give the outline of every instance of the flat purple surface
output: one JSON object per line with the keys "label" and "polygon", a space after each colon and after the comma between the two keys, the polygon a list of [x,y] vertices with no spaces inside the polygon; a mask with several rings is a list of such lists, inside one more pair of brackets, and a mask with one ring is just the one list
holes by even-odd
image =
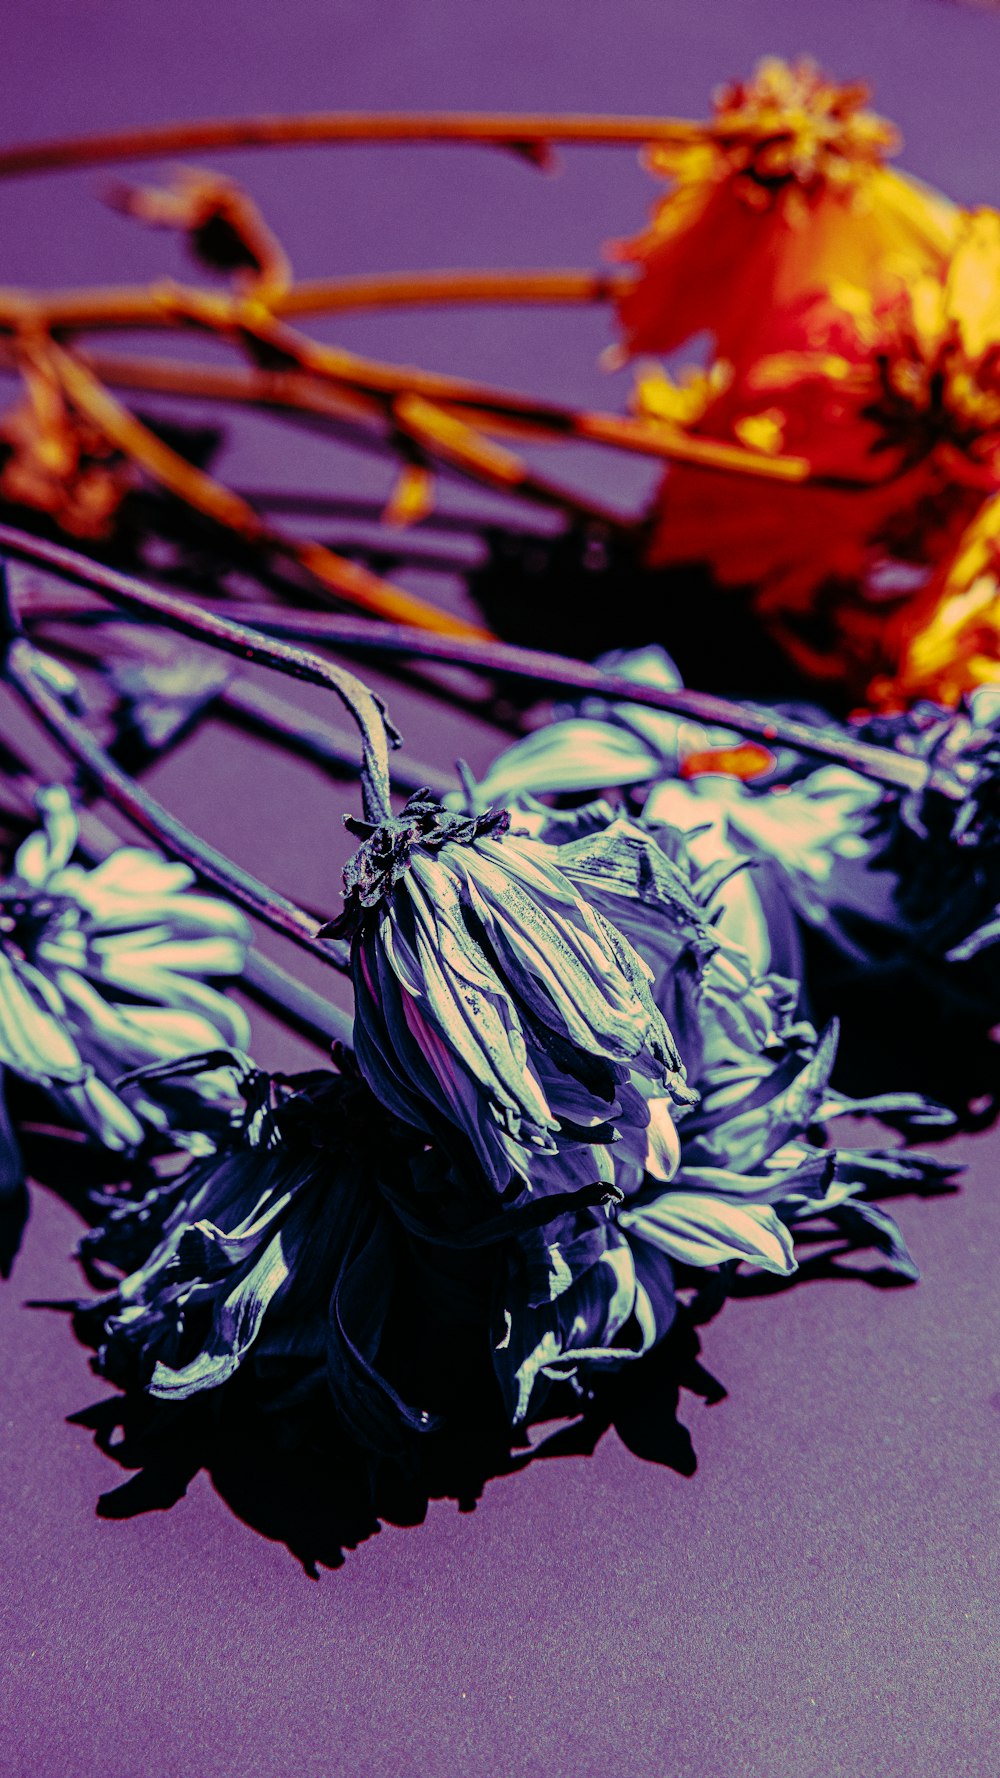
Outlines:
{"label": "flat purple surface", "polygon": [[[186,1778],[481,1777],[792,1778],[984,1778],[996,1770],[996,1266],[1000,1145],[996,1132],[952,1145],[970,1165],[957,1195],[902,1203],[899,1220],[924,1272],[919,1288],[886,1290],[843,1277],[731,1303],[703,1333],[703,1362],[729,1393],[713,1406],[682,1398],[699,1466],[690,1480],[635,1456],[609,1431],[592,1456],[544,1460],[488,1485],[474,1512],[435,1500],[417,1528],[389,1524],[312,1580],[284,1544],[248,1527],[201,1474],[171,1510],[108,1522],[94,1505],[123,1475],[67,1417],[104,1395],[63,1318],[24,1304],[77,1294],[74,1216],[40,1189],[13,1280],[0,1291],[0,1616],[0,1773],[48,1778]],[[994,117],[1000,17],[936,0],[844,0],[836,12],[799,2],[502,0],[496,6],[298,0],[282,5],[39,0],[9,26],[0,81],[8,140],[180,116],[288,108],[429,106],[703,112],[708,89],[765,53],[810,51],[840,76],[867,75],[907,139],[906,165],[969,203],[1000,198]],[[259,195],[303,275],[423,265],[594,264],[600,242],[639,225],[653,193],[628,152],[568,152],[557,180],[481,151],[353,149],[226,157],[223,164]],[[200,831],[312,905],[336,906],[343,797],[316,773],[207,729],[149,780]],[[577,399],[621,400],[594,362],[609,333],[601,313],[481,313],[350,318],[333,335],[347,344]],[[0,187],[5,283],[46,284],[145,278],[181,266],[169,241],[131,228],[93,202],[94,174]],[[261,425],[242,427],[228,464],[237,480],[386,492],[386,466],[309,450]],[[394,692],[392,706],[414,751],[446,765],[459,752],[481,767],[495,744],[486,728]],[[261,1021],[257,1052],[268,1066],[298,1067],[313,1053]],[[634,466],[601,460],[592,485],[627,503],[642,484]]]}

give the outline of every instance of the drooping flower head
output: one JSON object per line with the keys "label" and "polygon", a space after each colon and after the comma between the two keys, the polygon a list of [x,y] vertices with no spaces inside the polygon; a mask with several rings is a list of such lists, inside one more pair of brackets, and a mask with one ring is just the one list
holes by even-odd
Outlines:
{"label": "drooping flower head", "polygon": [[457,1131],[491,1191],[508,1200],[616,1181],[615,1142],[635,1165],[632,1139],[641,1140],[643,1163],[666,1178],[677,1156],[670,1104],[689,1098],[670,1031],[651,1000],[649,970],[618,931],[575,889],[549,848],[510,832],[506,814],[456,815],[419,792],[399,816],[377,824],[349,823],[364,842],[345,872],[346,909],[330,930],[351,937],[358,1063],[374,1092],[404,1121],[454,1142]]}
{"label": "drooping flower head", "polygon": [[641,267],[635,285],[619,298],[619,317],[630,353],[668,353],[707,328],[721,356],[737,362],[774,345],[773,322],[784,310],[846,278],[866,285],[874,268],[894,268],[901,279],[938,262],[950,244],[956,211],[946,199],[884,165],[899,144],[895,127],[866,109],[867,89],[861,84],[837,85],[807,59],[791,64],[772,57],[761,62],[750,82],[734,82],[716,95],[713,119],[680,145],[658,145],[646,151],[646,165],[671,184],[643,234],[618,246],[617,255]]}
{"label": "drooping flower head", "polygon": [[241,973],[250,932],[244,917],[224,901],[192,891],[193,872],[139,848],[122,848],[92,869],[72,862],[79,827],[66,789],[55,785],[37,795],[42,824],[18,849],[10,876],[0,884],[0,1082],[3,1070],[43,1087],[56,1101],[62,1114],[111,1149],[128,1149],[140,1143],[147,1126],[163,1127],[167,1116],[150,1091],[140,1088],[126,1099],[113,1083],[132,1069],[187,1053],[246,1044],[247,1018],[209,979]]}
{"label": "drooping flower head", "polygon": [[[824,1149],[818,1133],[825,1119],[851,1107],[828,1087],[834,1045],[797,1016],[795,984],[760,974],[726,927],[733,915],[719,902],[733,859],[698,867],[675,830],[626,818],[604,805],[558,813],[531,802],[513,812],[517,835],[536,869],[558,858],[561,920],[570,891],[581,896],[601,931],[628,932],[650,996],[681,1028],[701,1098],[669,1155],[651,1142],[636,1102],[664,1092],[658,1069],[619,1078],[615,1177],[626,1191],[616,1204],[572,1187],[594,1180],[593,1143],[562,1127],[553,1137],[563,1176],[532,1191],[531,1154],[516,1177],[519,1201],[505,1205],[461,1166],[483,1166],[473,1131],[418,1098],[422,1082],[402,1075],[410,1048],[392,970],[383,979],[393,993],[374,1066],[380,1098],[352,1074],[270,1078],[247,1069],[242,1084],[247,1109],[214,1155],[136,1205],[113,1200],[105,1228],[83,1244],[89,1256],[124,1268],[125,1280],[97,1308],[101,1369],[120,1382],[138,1381],[163,1399],[182,1400],[252,1370],[280,1400],[311,1400],[320,1384],[363,1444],[385,1451],[434,1426],[442,1380],[420,1351],[429,1322],[442,1330],[441,1346],[493,1369],[512,1426],[538,1414],[551,1387],[567,1383],[585,1398],[599,1373],[639,1359],[668,1331],[675,1309],[674,1271],[751,1265],[785,1275],[795,1268],[795,1231],[824,1224],[854,1245],[866,1240],[904,1277],[915,1271],[894,1222],[862,1195],[885,1177],[923,1179],[935,1166],[922,1157]],[[428,959],[399,909],[415,846],[430,840],[430,856],[493,838],[496,816],[453,815],[420,798],[392,826],[378,824],[348,870],[348,918],[363,943],[366,905],[391,927],[380,941],[396,960]],[[480,876],[464,884],[471,929],[479,944],[477,984],[501,952],[489,881]],[[537,1018],[524,1018],[546,989],[536,967],[534,988],[507,999],[522,1020],[525,1061],[549,1088]],[[583,1061],[550,1025],[548,1040],[564,1071]],[[385,1101],[390,1053],[396,1094],[408,1093],[401,1119]],[[456,981],[456,940],[445,932],[440,947]],[[418,1004],[429,999],[409,969]],[[425,1133],[443,1127],[447,1148]]]}

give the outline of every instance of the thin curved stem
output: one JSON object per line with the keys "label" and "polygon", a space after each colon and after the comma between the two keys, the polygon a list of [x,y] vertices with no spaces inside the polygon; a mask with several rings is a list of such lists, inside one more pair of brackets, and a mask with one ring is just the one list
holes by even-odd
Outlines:
{"label": "thin curved stem", "polygon": [[244,909],[325,962],[345,973],[349,967],[348,948],[317,937],[315,919],[287,898],[269,888],[196,835],[122,770],[76,718],[70,715],[37,672],[38,651],[24,638],[17,635],[8,646],[4,675],[57,743],[99,787],[103,794],[170,855],[179,858]]}
{"label": "thin curved stem", "polygon": [[287,147],[308,144],[403,142],[476,144],[511,151],[536,164],[544,164],[543,146],[550,143],[603,145],[686,144],[701,141],[712,127],[687,120],[653,117],[594,116],[573,114],[383,113],[360,112],[254,116],[237,119],[203,119],[25,144],[0,151],[0,178],[181,154],[196,150],[224,151],[257,147]]}
{"label": "thin curved stem", "polygon": [[[266,607],[243,608],[250,623],[237,624],[189,605],[187,601],[154,590],[61,547],[0,526],[0,548],[23,559],[44,563],[131,608],[157,613],[172,627],[237,653],[277,664],[278,642],[265,642],[265,634],[296,636],[367,653],[386,653],[450,664],[662,710],[806,754],[834,760],[880,783],[918,793],[931,787],[954,799],[964,796],[964,786],[921,761],[884,747],[818,731],[805,723],[693,689],[653,687],[580,661],[518,646],[453,637],[430,637],[426,632],[346,616],[274,612]],[[330,683],[322,674],[340,672],[318,658],[286,646],[280,658],[304,663],[305,671],[291,664],[284,669],[315,683]]]}
{"label": "thin curved stem", "polygon": [[[348,368],[324,369],[319,383],[313,371],[268,371],[252,367],[214,367],[155,357],[77,351],[73,357],[105,385],[177,398],[229,402],[334,420],[384,417],[385,407],[380,395],[394,393],[405,402],[429,398],[442,416],[473,417],[480,432],[554,443],[587,442],[651,458],[787,482],[814,481],[807,458],[768,455],[688,433],[678,426],[568,407],[438,374],[388,366],[336,352]],[[587,502],[535,477],[535,487],[544,504],[581,509]],[[476,479],[491,479],[516,494],[531,493],[509,476],[484,475]],[[620,524],[617,515],[592,512],[585,515]]]}
{"label": "thin curved stem", "polygon": [[362,755],[362,784],[366,817],[377,822],[391,813],[388,760],[389,744],[398,745],[398,735],[388,724],[384,706],[357,676],[314,654],[266,637],[262,632],[202,610],[184,600],[152,588],[57,545],[0,525],[0,549],[17,558],[46,565],[58,574],[96,590],[124,608],[154,615],[193,639],[206,641],[238,658],[267,665],[277,671],[333,691],[349,711],[360,732]]}
{"label": "thin curved stem", "polygon": [[772,745],[786,746],[805,755],[831,759],[888,786],[918,793],[932,786],[953,799],[963,796],[964,788],[946,776],[939,776],[922,761],[873,744],[823,732],[779,714],[688,688],[668,689],[649,685],[571,658],[497,642],[487,644],[434,637],[398,626],[378,625],[354,618],[301,613],[276,613],[266,607],[245,607],[243,613],[250,626],[277,635],[307,637],[313,641],[367,653],[391,653],[453,665],[665,711],[704,724],[726,728]]}
{"label": "thin curved stem", "polygon": [[[255,682],[237,677],[228,683],[219,694],[216,706],[221,715],[241,727],[294,751],[298,756],[325,768],[356,768],[356,745],[349,731],[339,729],[287,700],[275,697]],[[389,765],[393,789],[408,795],[424,787],[441,796],[455,787],[455,776],[428,762],[409,757],[405,750]]]}
{"label": "thin curved stem", "polygon": [[[305,280],[268,296],[270,312],[285,317],[403,307],[470,305],[507,306],[578,306],[612,301],[634,283],[634,274],[616,271],[525,269],[463,269]],[[146,287],[97,287],[38,294],[0,287],[0,326],[7,326],[28,301],[43,308],[45,321],[55,332],[161,326],[163,297],[170,289],[169,284]]]}
{"label": "thin curved stem", "polygon": [[298,980],[269,958],[252,948],[248,953],[241,981],[252,995],[270,1010],[276,1011],[287,1021],[322,1048],[334,1042],[350,1048],[353,1044],[353,1021],[349,1015]]}
{"label": "thin curved stem", "polygon": [[62,347],[51,343],[46,356],[72,405],[95,425],[101,433],[151,477],[197,511],[252,545],[259,545],[303,567],[316,581],[341,599],[389,617],[427,627],[464,631],[474,629],[318,543],[293,539],[261,517],[250,505],[203,471],[190,464],[119,403],[80,360]]}

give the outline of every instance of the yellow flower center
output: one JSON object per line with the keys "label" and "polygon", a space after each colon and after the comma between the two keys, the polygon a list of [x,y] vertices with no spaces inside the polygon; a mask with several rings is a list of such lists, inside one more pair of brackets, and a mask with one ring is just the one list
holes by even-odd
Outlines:
{"label": "yellow flower center", "polygon": [[793,185],[812,198],[829,186],[844,188],[857,180],[859,173],[884,163],[886,156],[898,147],[898,133],[889,122],[864,108],[868,93],[864,84],[839,85],[825,78],[815,64],[806,58],[791,65],[773,57],[761,62],[750,82],[734,82],[717,93],[711,136],[725,155],[729,171],[738,178],[742,194],[750,203],[761,204]]}

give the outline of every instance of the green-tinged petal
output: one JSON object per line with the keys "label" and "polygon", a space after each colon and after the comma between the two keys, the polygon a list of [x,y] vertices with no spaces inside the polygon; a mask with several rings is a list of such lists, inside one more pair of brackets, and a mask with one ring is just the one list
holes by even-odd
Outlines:
{"label": "green-tinged petal", "polygon": [[796,1268],[791,1235],[770,1205],[737,1204],[712,1196],[672,1191],[638,1209],[621,1211],[618,1223],[633,1239],[646,1240],[677,1260],[696,1267],[714,1266],[732,1260],[744,1260],[767,1271],[789,1276]]}
{"label": "green-tinged petal", "polygon": [[164,1399],[185,1399],[206,1388],[218,1386],[236,1371],[259,1332],[269,1304],[289,1276],[280,1231],[265,1248],[260,1257],[216,1311],[211,1334],[205,1346],[187,1366],[175,1370],[157,1359],[149,1385],[149,1393]]}
{"label": "green-tinged petal", "polygon": [[643,782],[655,775],[662,762],[661,755],[637,734],[602,721],[581,719],[554,723],[515,743],[502,754],[477,787],[477,801],[480,807],[504,806],[527,793],[588,790]]}
{"label": "green-tinged petal", "polygon": [[65,971],[57,979],[70,1012],[71,1020],[80,1042],[97,1042],[117,1058],[118,1073],[146,1061],[197,1053],[219,1047],[220,1033],[216,1023],[199,1010],[122,1004],[109,1001],[84,979]]}
{"label": "green-tinged petal", "polygon": [[420,923],[416,935],[417,954],[427,1007],[460,1061],[500,1103],[521,1108],[541,1124],[553,1127],[555,1123],[538,1081],[528,1065],[526,1047],[513,1007],[496,993],[469,986],[463,972],[456,976],[447,967],[452,957],[446,933],[441,934],[440,954],[435,953],[430,919]]}
{"label": "green-tinged petal", "polygon": [[112,1089],[94,1074],[82,1083],[58,1087],[55,1096],[71,1108],[76,1120],[105,1147],[114,1151],[129,1151],[139,1146],[145,1134],[143,1125]]}
{"label": "green-tinged petal", "polygon": [[148,898],[151,904],[187,891],[195,880],[194,873],[187,865],[169,861],[144,848],[121,847],[89,871],[78,867],[66,873],[60,884],[62,892],[71,893],[101,922],[106,916],[112,919],[128,904],[135,908],[136,902]]}
{"label": "green-tinged petal", "polygon": [[42,887],[68,863],[77,841],[78,833],[77,819],[68,793],[64,786],[51,786],[39,791],[36,796],[36,804],[42,817],[42,828],[28,836],[17,851],[14,861],[14,875],[23,882],[37,888]]}
{"label": "green-tinged petal", "polygon": [[53,1007],[53,993],[36,970],[24,962],[15,968],[7,956],[0,950],[0,1062],[16,1073],[41,1082],[51,1080],[78,1081],[85,1078],[87,1071],[77,1048],[58,1017],[59,998]]}
{"label": "green-tinged petal", "polygon": [[93,938],[90,948],[103,976],[139,991],[145,974],[150,971],[207,976],[235,975],[241,973],[245,960],[245,947],[240,941],[225,935],[183,940],[173,938],[166,932],[147,943],[136,942],[136,935]]}
{"label": "green-tinged petal", "polygon": [[674,1177],[680,1161],[680,1139],[671,1112],[672,1101],[663,1096],[655,1095],[648,1100],[650,1118],[647,1128],[647,1147],[645,1159],[645,1170],[652,1178],[666,1183]]}

